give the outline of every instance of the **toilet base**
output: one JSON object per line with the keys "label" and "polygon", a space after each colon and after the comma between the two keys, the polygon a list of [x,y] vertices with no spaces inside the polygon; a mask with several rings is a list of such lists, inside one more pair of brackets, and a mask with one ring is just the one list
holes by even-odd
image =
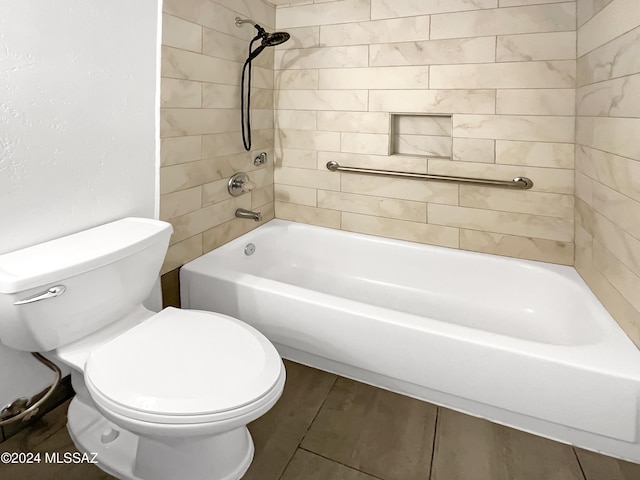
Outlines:
{"label": "toilet base", "polygon": [[94,408],[77,397],[72,400],[69,408],[67,428],[74,443],[80,452],[96,455],[95,459],[102,470],[122,480],[173,480],[177,478],[188,478],[192,480],[239,480],[246,472],[253,458],[254,446],[246,426],[218,436],[192,438],[154,439],[144,438],[125,430],[109,421]]}

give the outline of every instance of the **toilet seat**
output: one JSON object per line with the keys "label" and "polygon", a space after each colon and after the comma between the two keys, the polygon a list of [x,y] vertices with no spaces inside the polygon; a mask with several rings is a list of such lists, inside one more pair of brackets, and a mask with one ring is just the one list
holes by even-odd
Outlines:
{"label": "toilet seat", "polygon": [[101,407],[121,416],[139,421],[168,424],[191,424],[215,422],[243,415],[272,401],[274,396],[279,396],[285,369],[277,351],[263,335],[252,327],[229,316],[210,312],[168,308],[98,348],[89,355],[85,368],[85,382],[94,402]]}

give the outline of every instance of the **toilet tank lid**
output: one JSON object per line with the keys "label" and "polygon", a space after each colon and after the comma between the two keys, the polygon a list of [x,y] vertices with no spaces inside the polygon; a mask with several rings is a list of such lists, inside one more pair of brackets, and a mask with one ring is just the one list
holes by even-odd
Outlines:
{"label": "toilet tank lid", "polygon": [[141,218],[129,217],[19,250],[0,255],[0,294],[11,294],[46,285],[98,268],[140,251],[157,242],[169,237],[172,231],[171,225],[163,221]]}

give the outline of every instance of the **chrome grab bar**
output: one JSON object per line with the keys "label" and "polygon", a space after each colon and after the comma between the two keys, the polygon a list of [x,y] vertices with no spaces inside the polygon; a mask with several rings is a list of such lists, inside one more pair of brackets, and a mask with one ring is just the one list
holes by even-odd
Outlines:
{"label": "chrome grab bar", "polygon": [[383,170],[363,168],[340,166],[336,161],[331,161],[326,164],[326,168],[331,171],[340,171],[350,173],[355,173],[386,176],[399,178],[427,180],[462,183],[478,185],[487,185],[501,187],[520,189],[528,189],[532,188],[534,184],[532,180],[526,177],[516,177],[512,180],[505,180],[487,179],[464,177],[406,172]]}

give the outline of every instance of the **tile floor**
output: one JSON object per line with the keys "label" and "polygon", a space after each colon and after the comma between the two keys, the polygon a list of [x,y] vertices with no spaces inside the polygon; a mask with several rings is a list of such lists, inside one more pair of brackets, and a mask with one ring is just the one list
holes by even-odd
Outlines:
{"label": "tile floor", "polygon": [[[640,466],[581,450],[379,389],[291,362],[286,362],[288,377],[284,394],[276,406],[267,414],[250,425],[256,448],[256,457],[244,480],[640,480]],[[0,445],[0,451],[47,452],[75,451],[65,427],[67,403],[35,424]],[[41,464],[18,466],[0,464],[0,480],[109,480],[113,478],[92,465]]]}

